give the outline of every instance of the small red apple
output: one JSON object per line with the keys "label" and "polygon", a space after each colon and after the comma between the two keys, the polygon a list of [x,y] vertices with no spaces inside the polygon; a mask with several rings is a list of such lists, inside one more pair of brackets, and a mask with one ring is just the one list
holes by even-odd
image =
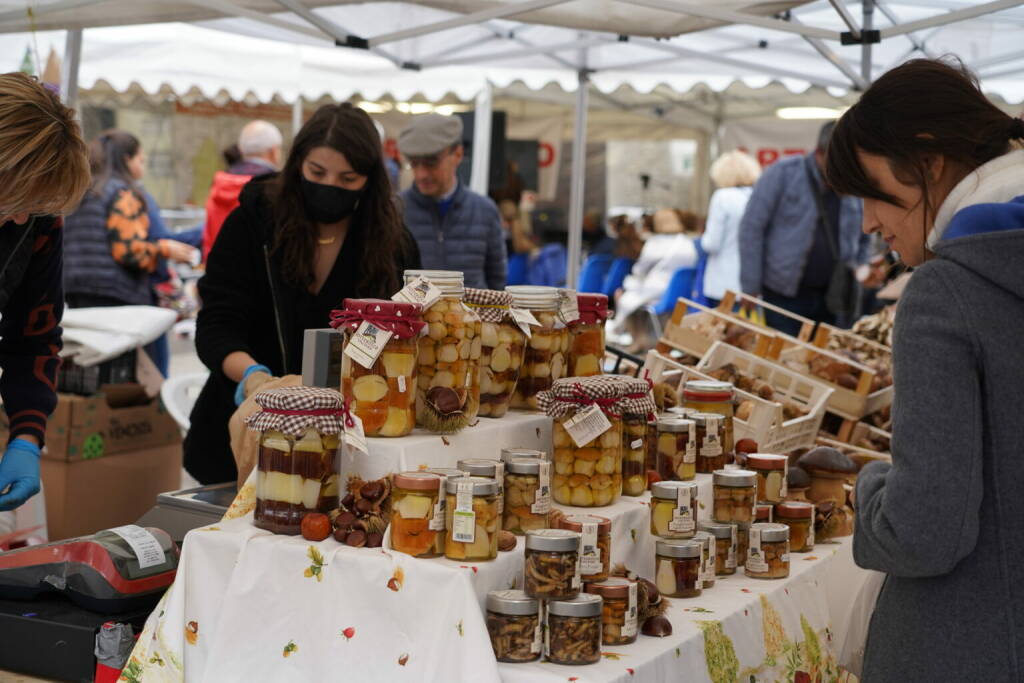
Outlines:
{"label": "small red apple", "polygon": [[314,512],[305,514],[301,522],[301,534],[306,540],[313,541],[321,541],[327,538],[331,533],[331,523],[329,517],[322,513]]}

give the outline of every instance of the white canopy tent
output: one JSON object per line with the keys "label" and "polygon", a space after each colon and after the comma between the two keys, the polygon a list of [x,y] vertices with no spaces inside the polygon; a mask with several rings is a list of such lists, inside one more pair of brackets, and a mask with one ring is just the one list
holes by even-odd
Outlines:
{"label": "white canopy tent", "polygon": [[[752,0],[432,0],[416,3],[340,3],[321,0],[34,0],[0,0],[0,32],[68,27],[66,91],[74,96],[82,27],[174,20],[196,22],[221,30],[312,46],[340,45],[363,50],[362,58],[379,60],[380,70],[369,61],[337,70],[337,65],[324,65],[332,86],[354,70],[375,80],[425,82],[438,75],[452,85],[480,83],[477,67],[486,67],[482,88],[478,84],[478,151],[486,146],[493,85],[508,87],[521,80],[535,92],[552,81],[577,94],[569,252],[578,255],[583,202],[582,171],[588,105],[592,94],[615,106],[632,106],[617,100],[614,94],[626,83],[643,96],[665,89],[676,95],[692,90],[696,79],[774,78],[796,92],[818,85],[836,95],[863,88],[877,74],[915,54],[958,54],[983,76],[985,87],[1010,103],[1024,99],[1024,79],[1014,78],[1024,66],[1024,53],[1016,44],[1024,19],[1023,0],[866,0],[848,3],[840,0],[756,2]],[[721,122],[726,98],[711,98],[701,113]],[[156,62],[166,75],[176,72],[174,55]],[[314,82],[317,73],[304,67],[292,83]],[[484,154],[473,180],[486,183]],[[692,110],[692,104],[677,97],[667,105]],[[575,279],[576,258],[569,263],[570,282]],[[443,74],[438,69],[470,69]]]}

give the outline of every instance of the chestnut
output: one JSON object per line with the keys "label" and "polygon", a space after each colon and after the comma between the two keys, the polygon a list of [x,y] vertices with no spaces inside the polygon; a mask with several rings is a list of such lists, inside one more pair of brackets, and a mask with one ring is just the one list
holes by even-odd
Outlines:
{"label": "chestnut", "polygon": [[383,533],[374,532],[367,534],[366,539],[366,547],[375,548],[382,547],[383,543]]}
{"label": "chestnut", "polygon": [[660,615],[656,615],[649,618],[643,623],[641,631],[645,636],[658,637],[664,637],[672,635],[673,630],[671,622],[665,617]]}
{"label": "chestnut", "polygon": [[350,510],[355,502],[355,498],[353,494],[349,493],[343,498],[341,502],[341,506],[347,510]]}
{"label": "chestnut", "polygon": [[363,516],[367,515],[372,511],[373,507],[373,503],[365,498],[357,501],[355,505],[355,509],[358,516]]}
{"label": "chestnut", "polygon": [[384,486],[380,481],[375,481],[364,484],[360,489],[360,494],[362,498],[372,501],[378,500],[384,494]]}
{"label": "chestnut", "polygon": [[356,516],[351,512],[343,512],[338,515],[334,522],[335,529],[348,531],[356,521]]}
{"label": "chestnut", "polygon": [[367,533],[361,530],[354,530],[348,534],[345,542],[347,546],[356,547],[364,547],[367,542]]}
{"label": "chestnut", "polygon": [[345,543],[349,532],[347,528],[341,528],[339,527],[334,529],[333,536],[335,540],[341,543]]}

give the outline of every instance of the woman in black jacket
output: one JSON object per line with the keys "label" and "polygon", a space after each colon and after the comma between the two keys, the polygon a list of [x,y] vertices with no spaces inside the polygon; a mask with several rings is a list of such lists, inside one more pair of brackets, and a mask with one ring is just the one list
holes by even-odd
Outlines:
{"label": "woman in black jacket", "polygon": [[248,183],[240,197],[240,206],[227,218],[210,253],[199,291],[203,306],[198,316],[196,344],[199,357],[212,372],[191,413],[191,428],[184,442],[185,468],[202,484],[235,480],[237,473],[230,447],[228,422],[238,403],[273,376],[301,373],[303,330],[328,327],[329,314],[346,298],[372,297],[388,298],[401,287],[403,269],[419,268],[419,254],[402,221],[390,187],[380,142],[369,115],[357,108],[346,104],[321,107],[297,134],[283,171]]}

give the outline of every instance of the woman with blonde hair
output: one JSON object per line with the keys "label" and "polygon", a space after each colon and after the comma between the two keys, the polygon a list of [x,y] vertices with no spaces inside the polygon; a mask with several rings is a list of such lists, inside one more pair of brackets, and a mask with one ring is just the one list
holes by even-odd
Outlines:
{"label": "woman with blonde hair", "polygon": [[0,393],[9,421],[9,440],[0,463],[0,512],[14,510],[39,491],[39,454],[45,438],[47,420],[57,404],[55,388],[61,344],[63,231],[60,215],[74,209],[89,184],[88,155],[72,110],[62,105],[58,97],[32,78],[21,73],[0,74],[0,371]]}
{"label": "woman with blonde hair", "polygon": [[708,256],[704,277],[704,294],[712,306],[717,306],[727,290],[740,292],[740,271],[739,226],[754,185],[760,175],[761,170],[757,161],[749,155],[738,150],[732,150],[721,155],[711,166],[710,173],[712,180],[717,187],[710,200],[705,231],[699,243]]}

